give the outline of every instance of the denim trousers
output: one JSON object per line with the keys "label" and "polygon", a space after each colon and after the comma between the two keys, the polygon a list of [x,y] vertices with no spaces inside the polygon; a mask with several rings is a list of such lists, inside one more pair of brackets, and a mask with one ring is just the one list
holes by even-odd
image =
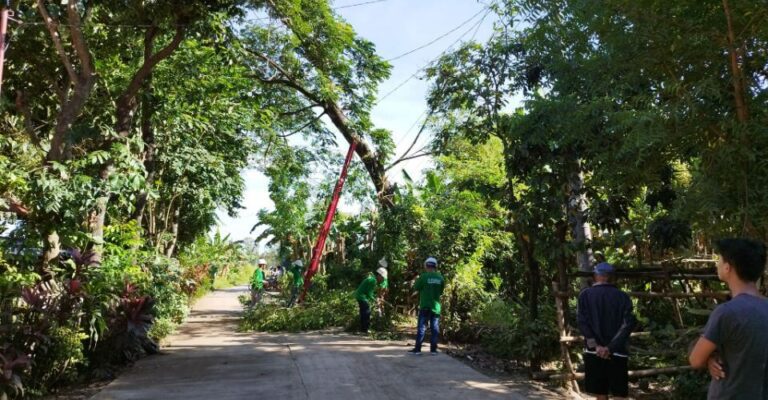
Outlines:
{"label": "denim trousers", "polygon": [[429,323],[431,329],[430,346],[430,351],[437,351],[439,332],[439,314],[435,314],[431,309],[420,309],[418,317],[417,332],[415,350],[420,352],[425,336],[427,323]]}

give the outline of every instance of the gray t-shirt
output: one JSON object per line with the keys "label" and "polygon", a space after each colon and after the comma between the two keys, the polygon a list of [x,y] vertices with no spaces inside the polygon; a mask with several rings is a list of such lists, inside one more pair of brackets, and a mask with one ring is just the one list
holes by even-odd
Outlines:
{"label": "gray t-shirt", "polygon": [[729,399],[768,400],[768,299],[746,294],[742,294],[715,308],[705,326],[703,336],[715,343],[723,360],[726,377],[720,380],[712,380],[709,387],[708,399]]}

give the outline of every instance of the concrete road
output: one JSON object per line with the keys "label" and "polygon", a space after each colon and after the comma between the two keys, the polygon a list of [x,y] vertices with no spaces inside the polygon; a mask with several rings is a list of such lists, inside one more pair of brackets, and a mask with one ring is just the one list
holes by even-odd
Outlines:
{"label": "concrete road", "polygon": [[406,354],[406,343],[378,341],[347,334],[314,333],[284,334],[236,333],[237,319],[241,310],[237,296],[246,292],[244,287],[215,292],[201,299],[195,306],[190,318],[170,340],[170,346],[163,349],[165,353],[142,360],[92,398],[98,400],[158,399],[212,400],[257,399],[369,400],[384,399],[556,399],[553,395],[519,384],[512,387],[503,385],[445,354],[415,356]]}

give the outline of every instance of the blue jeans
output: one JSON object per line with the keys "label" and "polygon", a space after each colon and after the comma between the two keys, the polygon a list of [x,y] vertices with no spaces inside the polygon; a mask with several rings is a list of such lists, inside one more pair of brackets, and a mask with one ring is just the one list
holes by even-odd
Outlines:
{"label": "blue jeans", "polygon": [[419,311],[418,320],[416,342],[414,350],[420,351],[425,337],[426,327],[428,321],[431,329],[430,346],[430,350],[434,352],[437,351],[439,332],[439,314],[436,314],[429,309],[422,309]]}
{"label": "blue jeans", "polygon": [[370,323],[371,310],[368,302],[364,301],[358,300],[359,308],[360,321],[361,331],[364,332],[368,332]]}

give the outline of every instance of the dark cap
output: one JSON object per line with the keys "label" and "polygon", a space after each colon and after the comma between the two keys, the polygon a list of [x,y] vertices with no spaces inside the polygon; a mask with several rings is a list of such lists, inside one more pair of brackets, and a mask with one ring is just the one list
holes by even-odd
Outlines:
{"label": "dark cap", "polygon": [[597,275],[604,275],[612,273],[614,273],[614,267],[610,264],[606,262],[601,262],[595,266],[593,272]]}

